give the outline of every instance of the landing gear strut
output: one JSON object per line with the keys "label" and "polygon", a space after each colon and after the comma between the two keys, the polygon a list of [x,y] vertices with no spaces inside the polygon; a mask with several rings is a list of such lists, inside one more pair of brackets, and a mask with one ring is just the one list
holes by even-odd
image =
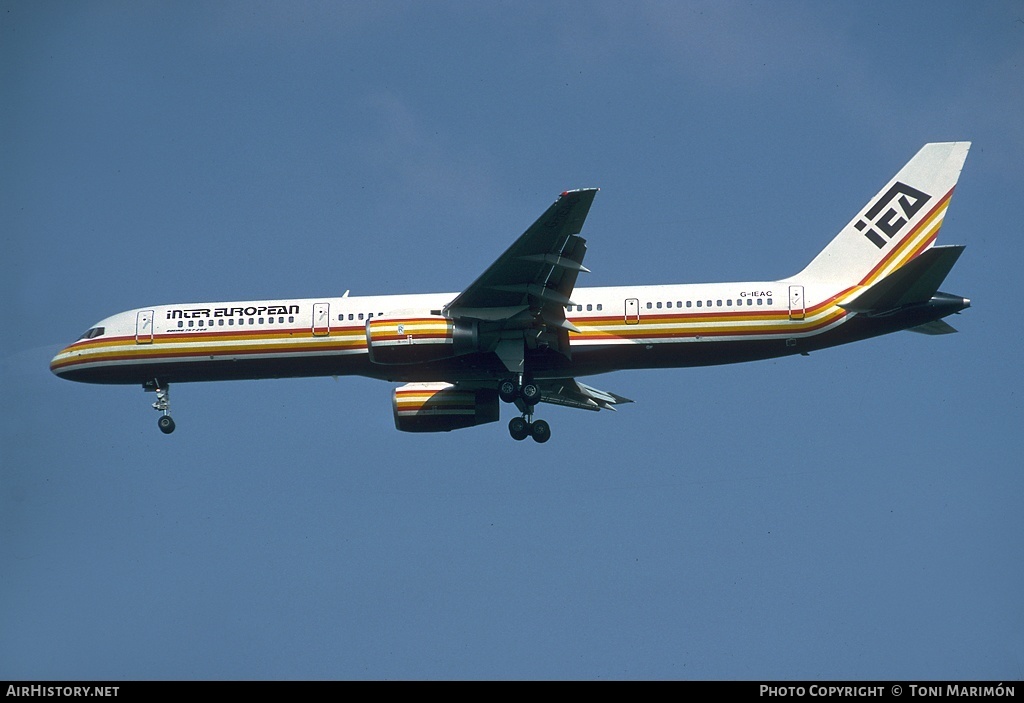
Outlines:
{"label": "landing gear strut", "polygon": [[158,379],[147,382],[142,386],[145,391],[155,391],[157,400],[151,406],[162,414],[158,421],[158,428],[165,434],[169,434],[173,432],[175,428],[175,424],[170,414],[169,391],[169,384],[165,384],[161,385]]}
{"label": "landing gear strut", "polygon": [[498,392],[502,401],[509,403],[515,403],[523,412],[522,417],[513,417],[508,426],[509,432],[514,440],[521,441],[530,436],[538,443],[543,443],[550,439],[551,433],[550,425],[544,420],[533,420],[533,413],[535,405],[541,401],[541,393],[539,387],[531,381],[524,383],[520,380],[506,379],[499,384]]}

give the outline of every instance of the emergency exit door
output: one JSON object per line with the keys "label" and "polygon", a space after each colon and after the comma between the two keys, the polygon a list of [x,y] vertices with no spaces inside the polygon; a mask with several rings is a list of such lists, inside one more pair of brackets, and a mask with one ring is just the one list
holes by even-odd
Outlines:
{"label": "emergency exit door", "polygon": [[639,324],[639,300],[634,298],[625,299],[625,311],[624,315],[626,324]]}
{"label": "emergency exit door", "polygon": [[791,285],[789,288],[789,318],[792,320],[803,320],[805,317],[805,305],[804,290],[802,285]]}

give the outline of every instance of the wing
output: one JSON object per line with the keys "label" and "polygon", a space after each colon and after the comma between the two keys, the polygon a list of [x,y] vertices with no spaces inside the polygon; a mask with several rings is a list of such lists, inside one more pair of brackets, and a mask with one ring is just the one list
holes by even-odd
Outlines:
{"label": "wing", "polygon": [[493,348],[510,371],[522,371],[525,349],[542,347],[553,348],[569,356],[568,332],[577,330],[565,318],[565,306],[571,303],[570,297],[579,273],[588,271],[582,264],[586,249],[585,239],[578,237],[597,191],[597,188],[566,191],[479,277],[444,308],[446,317],[480,321],[481,345]]}
{"label": "wing", "polygon": [[635,402],[630,399],[585,385],[572,378],[563,379],[549,379],[537,382],[541,390],[541,402],[545,402],[570,407],[598,411],[602,409],[613,410],[615,405]]}

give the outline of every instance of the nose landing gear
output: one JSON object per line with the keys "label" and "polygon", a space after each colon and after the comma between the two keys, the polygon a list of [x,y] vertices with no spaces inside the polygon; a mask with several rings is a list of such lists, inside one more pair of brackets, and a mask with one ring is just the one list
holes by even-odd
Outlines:
{"label": "nose landing gear", "polygon": [[169,391],[169,384],[165,384],[161,385],[158,379],[147,382],[143,385],[143,390],[155,392],[157,400],[151,406],[162,414],[158,421],[158,428],[165,434],[169,434],[173,432],[175,428],[175,424],[170,414]]}
{"label": "nose landing gear", "polygon": [[158,426],[161,431],[166,434],[169,434],[173,432],[175,428],[175,424],[170,415],[163,415],[158,420]]}

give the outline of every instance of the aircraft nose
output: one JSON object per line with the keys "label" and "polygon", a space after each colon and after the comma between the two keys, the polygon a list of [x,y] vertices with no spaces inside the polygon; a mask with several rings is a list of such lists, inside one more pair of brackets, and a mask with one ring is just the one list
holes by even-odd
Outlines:
{"label": "aircraft nose", "polygon": [[58,377],[64,377],[63,370],[68,357],[68,349],[66,346],[52,358],[49,365],[50,371]]}

